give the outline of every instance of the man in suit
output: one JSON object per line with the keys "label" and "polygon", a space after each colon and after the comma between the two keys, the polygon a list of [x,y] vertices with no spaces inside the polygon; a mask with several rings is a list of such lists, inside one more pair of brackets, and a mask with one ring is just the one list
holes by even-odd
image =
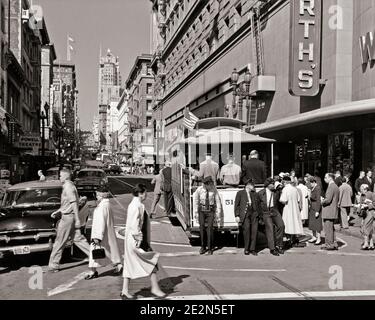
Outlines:
{"label": "man in suit", "polygon": [[164,205],[166,213],[167,217],[168,216],[173,212],[174,214],[175,210],[175,206],[172,189],[172,172],[171,163],[170,161],[166,161],[165,166],[165,168],[161,170],[160,176],[161,180],[161,190],[163,191],[164,195]]}
{"label": "man in suit", "polygon": [[212,158],[211,153],[207,152],[209,153],[206,153],[206,160],[200,163],[199,171],[195,170],[191,168],[190,170],[191,174],[203,180],[204,179],[208,177],[212,177],[215,187],[217,182],[219,178],[219,164],[212,160]]}
{"label": "man in suit", "polygon": [[338,171],[336,171],[335,175],[335,179],[334,181],[339,188],[342,185],[343,181],[343,179],[341,175],[341,173],[338,169]]}
{"label": "man in suit", "polygon": [[278,205],[280,197],[280,194],[275,192],[275,181],[270,178],[264,182],[265,188],[261,190],[258,194],[260,199],[260,207],[262,211],[268,245],[271,254],[277,256],[284,253],[283,248],[283,238],[285,227],[280,211],[278,209]]}
{"label": "man in suit", "polygon": [[338,250],[338,246],[335,237],[334,221],[338,218],[338,209],[339,197],[340,193],[339,188],[335,183],[335,175],[331,173],[326,173],[324,180],[328,185],[327,192],[326,190],[325,198],[322,198],[322,207],[323,205],[322,213],[322,217],[324,226],[325,238],[325,245],[321,247],[324,250]]}
{"label": "man in suit", "polygon": [[250,152],[250,159],[245,161],[244,161],[242,169],[242,177],[243,181],[251,179],[253,180],[254,184],[262,184],[265,180],[267,178],[266,173],[266,167],[264,162],[260,160],[259,159],[259,155],[258,151],[254,150]]}
{"label": "man in suit", "polygon": [[366,183],[365,176],[366,175],[365,171],[360,171],[359,177],[355,180],[354,188],[356,193],[357,193],[357,194],[361,192],[360,189],[361,185]]}
{"label": "man in suit", "polygon": [[366,184],[369,186],[369,190],[372,192],[374,189],[374,182],[372,178],[372,170],[368,170],[366,174],[365,180],[365,184]]}
{"label": "man in suit", "polygon": [[341,223],[341,227],[344,229],[349,229],[349,225],[348,220],[350,216],[350,212],[353,204],[352,201],[352,196],[353,194],[351,186],[347,183],[348,181],[346,177],[343,178],[343,183],[339,188],[339,202],[338,204],[340,209]]}
{"label": "man in suit", "polygon": [[244,249],[245,256],[251,254],[257,257],[256,246],[256,242],[258,227],[259,217],[261,213],[259,197],[255,190],[254,182],[250,179],[245,181],[245,188],[242,190],[237,192],[235,200],[235,209],[234,207],[236,222],[242,225],[245,246]]}

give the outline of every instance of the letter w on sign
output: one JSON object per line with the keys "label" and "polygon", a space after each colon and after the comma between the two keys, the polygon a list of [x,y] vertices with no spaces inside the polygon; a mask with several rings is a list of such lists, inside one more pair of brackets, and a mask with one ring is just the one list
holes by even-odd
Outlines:
{"label": "letter w on sign", "polygon": [[375,60],[375,50],[374,37],[373,32],[368,32],[365,36],[361,36],[359,40],[360,47],[361,53],[362,64],[367,64],[369,60]]}

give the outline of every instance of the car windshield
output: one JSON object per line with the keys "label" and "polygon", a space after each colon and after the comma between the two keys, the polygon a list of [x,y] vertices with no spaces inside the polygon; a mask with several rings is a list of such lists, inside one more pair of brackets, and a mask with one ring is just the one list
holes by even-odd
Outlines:
{"label": "car windshield", "polygon": [[7,192],[6,196],[4,200],[4,207],[25,206],[31,206],[37,204],[53,204],[60,203],[62,189],[57,187],[49,189],[38,188],[30,190],[23,190],[11,191]]}
{"label": "car windshield", "polygon": [[93,177],[103,178],[104,176],[103,172],[97,171],[80,171],[78,174],[78,178],[82,178]]}
{"label": "car windshield", "polygon": [[57,169],[55,170],[47,170],[46,176],[47,174],[47,176],[51,176],[58,175],[58,170]]}

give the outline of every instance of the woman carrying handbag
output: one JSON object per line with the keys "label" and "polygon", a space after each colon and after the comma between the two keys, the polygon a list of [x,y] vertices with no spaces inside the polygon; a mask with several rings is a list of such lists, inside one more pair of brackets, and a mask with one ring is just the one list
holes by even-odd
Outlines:
{"label": "woman carrying handbag", "polygon": [[96,192],[98,204],[93,214],[93,218],[90,250],[89,261],[89,265],[90,271],[85,278],[87,280],[93,279],[98,277],[97,269],[101,265],[95,260],[108,257],[112,262],[115,267],[114,274],[121,274],[122,268],[121,257],[114,228],[113,214],[112,213],[109,200],[110,195],[109,190],[103,187],[103,188]]}
{"label": "woman carrying handbag", "polygon": [[157,269],[158,271],[157,265],[159,257],[159,253],[153,252],[149,245],[149,229],[150,231],[149,220],[145,211],[145,207],[143,203],[147,196],[146,187],[142,184],[137,184],[133,191],[134,198],[128,207],[125,236],[124,266],[123,275],[124,279],[122,292],[120,296],[123,300],[135,298],[129,292],[129,284],[131,279],[141,278],[150,276],[151,282],[151,293],[158,298],[163,298],[167,295],[160,289],[156,275]]}

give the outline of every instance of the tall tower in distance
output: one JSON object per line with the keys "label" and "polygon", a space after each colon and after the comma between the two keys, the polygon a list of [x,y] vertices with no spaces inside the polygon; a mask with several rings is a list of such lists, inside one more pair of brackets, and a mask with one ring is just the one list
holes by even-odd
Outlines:
{"label": "tall tower in distance", "polygon": [[98,142],[101,150],[111,151],[111,147],[115,142],[111,140],[116,136],[115,132],[117,131],[116,124],[112,123],[114,116],[110,116],[118,110],[112,110],[117,104],[120,99],[122,91],[121,88],[121,79],[119,57],[113,54],[109,48],[104,56],[100,55],[99,69],[98,102],[99,129],[100,133]]}

